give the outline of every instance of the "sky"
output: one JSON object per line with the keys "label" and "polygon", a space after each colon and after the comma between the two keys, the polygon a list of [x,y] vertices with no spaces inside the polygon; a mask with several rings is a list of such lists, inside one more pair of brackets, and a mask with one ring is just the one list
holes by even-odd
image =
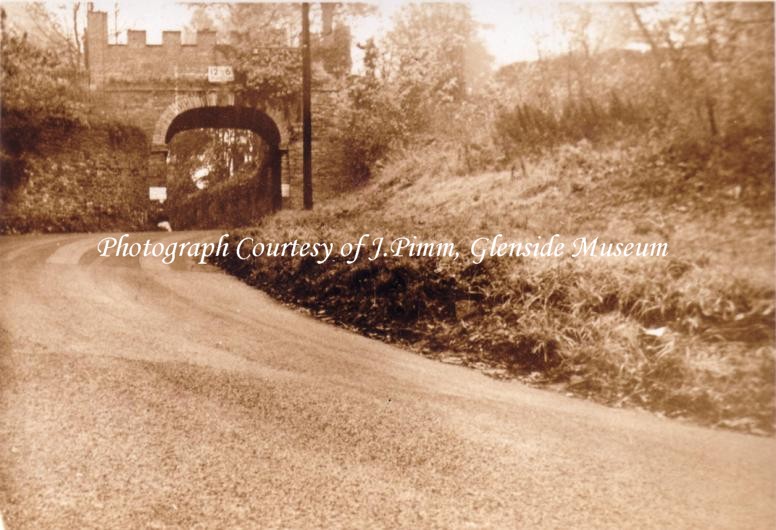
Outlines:
{"label": "sky", "polygon": [[[494,59],[494,67],[518,61],[537,59],[536,38],[542,35],[544,48],[562,48],[562,43],[553,41],[553,21],[558,6],[551,2],[519,2],[507,0],[487,0],[478,2],[469,2],[474,18],[484,26],[480,30],[480,36]],[[123,29],[146,29],[148,43],[160,43],[162,30],[181,29],[189,20],[190,10],[186,5],[171,1],[159,0],[152,2],[142,1],[118,3],[119,26]],[[371,36],[379,37],[390,29],[391,17],[404,2],[400,0],[382,0],[374,3],[379,9],[379,15],[362,19],[352,30],[356,42],[362,42]],[[95,9],[113,13],[116,2],[105,0],[96,0]],[[354,49],[354,63],[359,63],[358,50]],[[55,5],[65,5],[65,2],[54,2]]]}

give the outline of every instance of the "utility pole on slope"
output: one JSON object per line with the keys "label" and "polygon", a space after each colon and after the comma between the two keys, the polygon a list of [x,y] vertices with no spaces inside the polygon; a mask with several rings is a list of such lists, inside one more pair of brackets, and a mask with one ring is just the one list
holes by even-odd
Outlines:
{"label": "utility pole on slope", "polygon": [[313,205],[312,182],[312,150],[311,95],[311,62],[309,20],[309,3],[305,1],[302,5],[302,52],[303,86],[302,114],[303,122],[303,203],[305,209],[312,209]]}

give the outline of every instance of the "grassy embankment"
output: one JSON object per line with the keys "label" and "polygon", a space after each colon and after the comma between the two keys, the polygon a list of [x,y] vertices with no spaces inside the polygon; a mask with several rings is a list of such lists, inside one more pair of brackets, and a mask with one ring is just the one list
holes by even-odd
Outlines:
{"label": "grassy embankment", "polygon": [[[354,241],[364,232],[376,237],[415,236],[425,240],[456,241],[461,252],[460,260],[392,257],[348,265],[341,258],[318,266],[310,259],[260,258],[241,262],[232,256],[219,265],[285,302],[307,308],[315,315],[387,341],[399,343],[431,357],[476,368],[496,377],[511,377],[615,406],[637,407],[703,424],[763,434],[773,432],[774,370],[774,308],[773,167],[768,140],[709,148],[665,149],[660,139],[637,139],[593,147],[586,141],[525,160],[525,173],[518,163],[514,180],[509,170],[462,176],[455,150],[433,143],[422,153],[406,153],[391,160],[371,184],[352,195],[316,207],[314,212],[285,211],[242,233],[263,241]],[[649,258],[561,258],[495,258],[473,266],[468,249],[473,238],[501,233],[508,239],[534,241],[558,232],[567,243],[579,236],[610,241],[669,242],[668,258]]]}

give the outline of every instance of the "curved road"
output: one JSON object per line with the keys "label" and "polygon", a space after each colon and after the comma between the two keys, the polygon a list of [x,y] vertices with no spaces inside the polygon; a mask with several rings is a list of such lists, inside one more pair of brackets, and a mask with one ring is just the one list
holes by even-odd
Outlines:
{"label": "curved road", "polygon": [[[268,297],[215,270],[179,261],[169,268],[154,260],[101,258],[95,253],[99,235],[0,237],[0,509],[7,528],[113,528],[226,527],[583,528],[772,528],[776,523],[776,446],[774,440],[689,426],[636,411],[616,410],[509,382],[492,380],[474,371],[436,362],[322,323],[272,302]],[[154,236],[194,241],[209,234],[175,233]]]}

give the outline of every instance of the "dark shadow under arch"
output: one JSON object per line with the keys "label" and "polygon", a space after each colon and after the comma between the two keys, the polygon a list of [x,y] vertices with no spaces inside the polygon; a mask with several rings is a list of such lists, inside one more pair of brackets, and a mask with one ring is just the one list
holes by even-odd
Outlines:
{"label": "dark shadow under arch", "polygon": [[272,173],[272,203],[274,211],[280,209],[282,205],[281,176],[281,158],[282,154],[279,147],[281,138],[278,126],[271,117],[257,109],[246,107],[224,106],[214,106],[212,107],[200,107],[187,110],[176,116],[171,122],[165,135],[165,141],[168,145],[177,133],[187,130],[205,128],[224,128],[249,130],[260,136],[269,146],[268,155]]}
{"label": "dark shadow under arch", "polygon": [[246,107],[222,106],[214,106],[189,109],[176,116],[169,125],[165,137],[165,142],[169,143],[176,133],[186,130],[201,128],[225,128],[250,130],[258,135],[272,147],[277,147],[280,143],[280,132],[276,123],[266,114],[257,109]]}

